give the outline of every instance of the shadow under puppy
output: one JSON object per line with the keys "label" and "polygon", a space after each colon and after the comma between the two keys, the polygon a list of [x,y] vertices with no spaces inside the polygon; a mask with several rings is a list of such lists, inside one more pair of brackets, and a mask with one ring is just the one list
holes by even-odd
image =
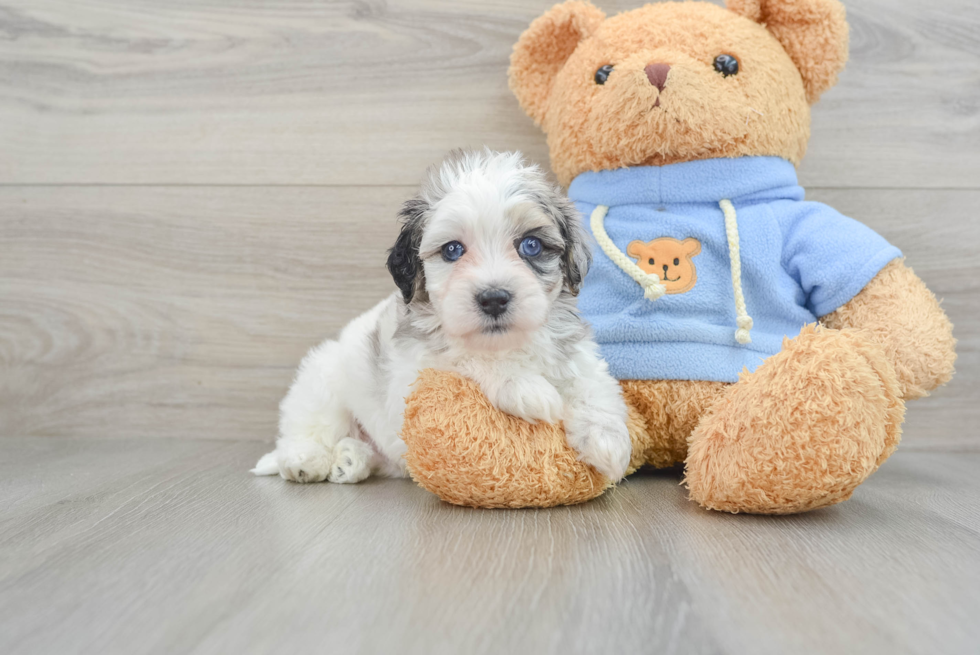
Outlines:
{"label": "shadow under puppy", "polygon": [[564,423],[568,443],[582,460],[613,481],[623,478],[632,452],[626,424],[627,412],[618,383],[611,377],[576,309],[575,297],[591,260],[577,210],[535,165],[526,165],[519,153],[453,151],[441,165],[428,171],[418,194],[403,205],[402,228],[386,264],[399,290],[350,323],[336,340],[328,340],[311,350],[302,362],[292,386],[280,406],[279,438],[274,451],[262,457],[252,471],[258,475],[279,475],[291,481],[355,483],[373,474],[406,477],[405,446],[400,436],[406,399],[422,369],[453,371],[477,383],[494,408],[531,422]]}

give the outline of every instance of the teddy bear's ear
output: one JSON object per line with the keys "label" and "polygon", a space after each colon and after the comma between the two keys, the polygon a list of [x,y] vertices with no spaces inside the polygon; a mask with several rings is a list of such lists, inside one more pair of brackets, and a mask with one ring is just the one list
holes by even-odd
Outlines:
{"label": "teddy bear's ear", "polygon": [[540,125],[544,118],[548,99],[555,77],[576,48],[579,42],[593,33],[605,18],[604,13],[588,2],[570,0],[555,6],[546,13],[534,20],[515,45],[510,59],[509,84],[524,111]]}
{"label": "teddy bear's ear", "polygon": [[701,242],[694,238],[687,238],[683,240],[682,244],[685,254],[692,257],[700,253],[701,249]]}
{"label": "teddy bear's ear", "polygon": [[645,249],[647,245],[645,242],[638,240],[634,240],[628,244],[627,249],[627,255],[631,257],[637,258],[641,258]]}
{"label": "teddy bear's ear", "polygon": [[802,76],[808,100],[811,104],[817,101],[822,93],[836,84],[838,75],[843,69],[848,57],[848,30],[844,6],[837,0],[727,0],[726,4],[730,10],[765,26],[781,44],[798,69]]}

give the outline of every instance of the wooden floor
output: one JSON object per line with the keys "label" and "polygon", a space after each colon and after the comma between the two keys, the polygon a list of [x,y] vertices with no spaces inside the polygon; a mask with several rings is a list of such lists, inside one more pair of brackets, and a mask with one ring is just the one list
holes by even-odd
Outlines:
{"label": "wooden floor", "polygon": [[255,442],[7,438],[0,447],[0,651],[7,655],[49,653],[406,653],[720,653],[753,655],[799,653],[972,654],[980,647],[980,453],[898,453],[844,505],[792,517],[735,516],[704,511],[685,499],[676,473],[638,474],[596,501],[577,507],[532,511],[472,510],[445,505],[407,480],[372,480],[356,486],[291,484],[277,478],[253,478],[245,471],[264,450]]}
{"label": "wooden floor", "polygon": [[[839,83],[814,107],[812,141],[799,173],[808,195],[868,224],[902,249],[909,263],[943,301],[959,339],[957,375],[949,386],[909,406],[901,449],[849,502],[832,509],[781,519],[706,513],[686,501],[675,474],[640,475],[586,506],[543,511],[483,512],[448,507],[406,481],[371,481],[358,487],[297,486],[244,473],[276,434],[276,408],[303,352],[391,291],[383,255],[394,239],[396,213],[426,168],[455,146],[519,149],[547,167],[546,141],[510,95],[505,78],[509,52],[519,33],[554,0],[0,0],[0,653],[365,652],[390,653],[980,653],[980,182],[980,4],[975,0],[845,0],[851,27],[851,60]],[[611,15],[643,0],[594,0]]]}

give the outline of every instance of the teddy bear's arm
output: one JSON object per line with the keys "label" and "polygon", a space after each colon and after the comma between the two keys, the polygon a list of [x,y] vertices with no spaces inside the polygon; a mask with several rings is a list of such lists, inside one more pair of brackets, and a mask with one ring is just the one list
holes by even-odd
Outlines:
{"label": "teddy bear's arm", "polygon": [[908,400],[924,396],[951,378],[956,357],[952,325],[934,295],[902,260],[896,259],[880,271],[865,288],[846,304],[819,320],[829,328],[861,328],[872,333],[894,363],[904,399]]}

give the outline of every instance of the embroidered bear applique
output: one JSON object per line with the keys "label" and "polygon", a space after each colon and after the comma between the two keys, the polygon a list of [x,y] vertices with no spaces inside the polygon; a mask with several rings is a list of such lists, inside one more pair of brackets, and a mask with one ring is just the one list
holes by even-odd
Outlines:
{"label": "embroidered bear applique", "polygon": [[696,238],[687,238],[682,241],[669,237],[663,237],[647,242],[636,240],[630,242],[627,248],[627,254],[635,259],[638,266],[646,273],[659,275],[667,294],[679,294],[687,292],[695,286],[697,280],[696,267],[692,259],[701,252],[701,244]]}

